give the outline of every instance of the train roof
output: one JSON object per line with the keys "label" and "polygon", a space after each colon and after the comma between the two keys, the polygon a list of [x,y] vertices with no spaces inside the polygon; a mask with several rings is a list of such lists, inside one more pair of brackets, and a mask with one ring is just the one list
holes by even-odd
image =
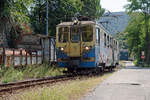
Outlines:
{"label": "train roof", "polygon": [[[96,22],[92,21],[79,21],[79,23],[83,25],[90,24],[96,24]],[[57,25],[58,26],[69,26],[73,25],[73,22],[63,22]]]}

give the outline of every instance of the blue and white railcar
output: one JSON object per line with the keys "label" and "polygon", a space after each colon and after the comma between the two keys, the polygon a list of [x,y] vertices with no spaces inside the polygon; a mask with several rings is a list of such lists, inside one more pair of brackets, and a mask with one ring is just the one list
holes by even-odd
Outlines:
{"label": "blue and white railcar", "polygon": [[58,67],[64,67],[70,69],[83,69],[103,68],[101,69],[107,68],[111,68],[115,66],[118,63],[119,59],[117,58],[119,53],[118,50],[119,52],[118,42],[114,39],[115,38],[108,33],[101,25],[93,21],[75,21],[73,22],[64,22],[57,25],[56,42],[57,51],[57,55]]}

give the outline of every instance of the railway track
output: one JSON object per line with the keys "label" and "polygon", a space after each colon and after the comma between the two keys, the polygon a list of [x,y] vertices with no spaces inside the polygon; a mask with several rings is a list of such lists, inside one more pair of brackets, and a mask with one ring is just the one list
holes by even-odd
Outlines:
{"label": "railway track", "polygon": [[50,84],[54,84],[54,83],[66,81],[71,80],[80,79],[82,78],[95,76],[98,74],[89,74],[91,75],[84,74],[86,75],[82,74],[84,75],[61,75],[63,76],[50,77],[38,79],[27,80],[27,81],[16,82],[4,84],[0,84],[0,97],[3,97],[7,94],[11,94],[18,90],[22,90],[28,88],[40,85]]}
{"label": "railway track", "polygon": [[73,76],[69,75],[71,76],[67,75],[63,75],[63,76],[50,77],[38,79],[28,80],[26,81],[16,82],[5,84],[0,84],[0,97],[6,94],[7,93],[13,93],[14,91],[23,89],[31,87],[40,85],[44,84],[55,83],[59,82],[64,81],[75,79],[78,77]]}

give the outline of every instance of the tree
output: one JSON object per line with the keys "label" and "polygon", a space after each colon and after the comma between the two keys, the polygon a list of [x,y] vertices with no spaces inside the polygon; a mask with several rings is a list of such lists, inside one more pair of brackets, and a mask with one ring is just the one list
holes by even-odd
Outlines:
{"label": "tree", "polygon": [[145,54],[146,58],[145,61],[148,65],[150,62],[150,40],[149,42],[150,38],[149,27],[149,23],[150,15],[149,17],[150,7],[150,1],[148,0],[129,0],[127,1],[131,3],[127,5],[126,6],[127,11],[131,13],[137,11],[143,12],[142,13],[144,16],[144,23],[145,27],[144,27],[146,35],[145,33],[145,41],[146,47],[145,48],[145,52],[146,56]]}
{"label": "tree", "polygon": [[[87,16],[91,16],[95,18],[93,19],[97,18],[104,13],[104,9],[101,9],[100,2],[100,0],[83,0],[85,1],[77,0],[49,0],[49,33],[50,33],[49,35],[55,36],[56,30],[56,25],[60,23],[62,21],[72,21],[72,17],[73,17],[78,14],[79,15]],[[31,10],[31,12],[30,17],[32,26],[35,32],[36,33],[45,34],[46,18],[46,0],[35,0],[34,2],[34,6]]]}
{"label": "tree", "polygon": [[86,16],[90,16],[94,18],[99,18],[105,11],[102,7],[101,9],[100,0],[81,0],[82,2],[82,6],[81,15]]}
{"label": "tree", "polygon": [[129,53],[135,56],[135,57],[138,63],[139,62],[141,61],[141,51],[145,50],[145,38],[144,40],[145,36],[145,30],[143,30],[144,26],[144,16],[140,13],[137,12],[135,13],[130,14],[130,18],[131,18],[127,27],[125,30],[126,34],[127,33],[125,37],[126,37],[126,41],[128,45]]}
{"label": "tree", "polygon": [[[52,33],[49,35],[53,35],[54,37],[56,30],[55,32],[56,28],[56,25],[62,21],[70,21],[71,19],[75,14],[75,13],[79,12],[81,8],[81,4],[80,0],[50,0],[48,1],[49,3],[49,20],[48,18],[49,22],[49,33]],[[31,22],[31,23],[34,29],[35,33],[45,34],[46,26],[45,28],[46,24],[45,25],[46,21],[46,0],[38,0],[40,1],[35,0],[34,3],[35,5],[31,11],[31,16],[30,14]]]}
{"label": "tree", "polygon": [[128,46],[126,42],[127,39],[126,38],[127,32],[120,32],[116,34],[115,33],[115,37],[119,42],[119,48],[122,49],[128,49]]}
{"label": "tree", "polygon": [[8,45],[9,43],[11,47],[14,47],[15,45],[13,42],[17,40],[18,36],[18,34],[19,34],[23,33],[21,32],[23,28],[25,22],[28,23],[29,21],[29,16],[28,18],[29,10],[30,5],[31,7],[32,1],[33,0],[0,0],[0,20],[4,20],[0,22],[2,23],[1,24],[0,28],[2,33],[0,34],[6,34],[8,42]]}

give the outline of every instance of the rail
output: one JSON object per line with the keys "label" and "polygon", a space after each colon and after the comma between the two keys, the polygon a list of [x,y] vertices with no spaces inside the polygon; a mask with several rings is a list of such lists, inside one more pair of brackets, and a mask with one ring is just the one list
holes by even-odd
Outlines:
{"label": "rail", "polygon": [[64,81],[71,80],[77,78],[75,76],[67,75],[61,75],[63,76],[50,77],[38,79],[28,80],[26,81],[16,82],[5,84],[0,84],[0,97],[6,94],[7,93],[12,93],[17,90],[21,89],[25,89],[26,88],[35,86],[45,84],[52,83],[50,84],[59,82]]}

